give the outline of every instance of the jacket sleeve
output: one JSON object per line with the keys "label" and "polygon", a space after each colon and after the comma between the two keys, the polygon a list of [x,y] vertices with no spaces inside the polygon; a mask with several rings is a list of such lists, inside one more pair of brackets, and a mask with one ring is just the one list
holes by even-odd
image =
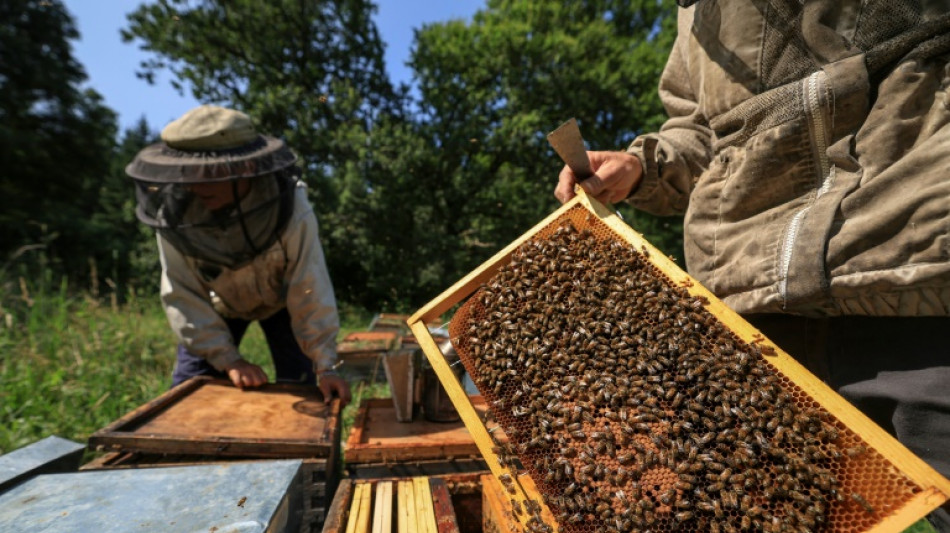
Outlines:
{"label": "jacket sleeve", "polygon": [[295,215],[285,231],[285,246],[288,262],[286,278],[288,293],[286,303],[295,336],[302,350],[314,363],[314,367],[317,372],[329,369],[336,361],[336,338],[339,328],[338,314],[335,297],[318,233],[318,223],[302,188],[297,190],[298,199],[295,205]]}
{"label": "jacket sleeve", "polygon": [[222,371],[241,357],[224,320],[213,308],[208,294],[191,265],[177,249],[159,235],[158,239],[162,273],[160,294],[166,315],[173,331],[189,352],[205,359],[217,370]]}
{"label": "jacket sleeve", "polygon": [[711,131],[700,109],[691,76],[697,74],[698,65],[691,65],[688,52],[694,8],[679,9],[678,22],[678,35],[660,80],[659,95],[669,117],[658,133],[645,134],[637,137],[627,151],[640,159],[643,169],[642,182],[626,201],[637,208],[658,215],[672,215],[685,213],[693,183],[708,166],[712,156],[711,141]]}

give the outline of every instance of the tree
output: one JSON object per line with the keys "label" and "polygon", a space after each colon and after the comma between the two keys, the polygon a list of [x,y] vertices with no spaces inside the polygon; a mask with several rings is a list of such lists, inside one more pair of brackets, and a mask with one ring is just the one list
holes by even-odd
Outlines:
{"label": "tree", "polygon": [[571,116],[577,118],[590,149],[614,150],[623,148],[641,131],[657,128],[665,115],[657,95],[658,80],[673,40],[676,8],[674,2],[601,0],[577,2],[494,0],[468,25],[458,22],[428,26],[418,33],[412,64],[419,77],[423,112],[433,139],[450,158],[443,159],[444,173],[458,176],[452,205],[461,205],[471,213],[474,242],[507,242],[554,208],[553,181],[562,164],[549,147],[545,135]]}
{"label": "tree", "polygon": [[[284,136],[304,159],[334,284],[341,299],[370,307],[407,309],[424,303],[556,208],[551,190],[561,164],[545,141],[545,134],[571,116],[577,117],[592,148],[622,149],[641,128],[656,128],[664,115],[656,94],[658,78],[672,41],[675,7],[671,0],[557,2],[491,1],[470,24],[458,21],[429,25],[418,31],[411,63],[419,88],[418,99],[402,87],[394,89],[383,73],[382,48],[372,17],[376,6],[367,0],[314,3],[301,0],[250,1],[161,0],[132,12],[125,39],[139,41],[156,56],[143,64],[142,75],[150,79],[158,70],[168,69],[202,101],[231,105],[249,113],[265,131]],[[645,217],[634,226],[667,251],[673,249],[661,242],[676,233]]]}
{"label": "tree", "polygon": [[[387,228],[358,225],[361,236],[354,241],[393,245],[363,257],[365,270],[399,283],[397,300],[415,305],[424,303],[537,223],[557,207],[552,192],[562,164],[546,141],[546,134],[570,117],[577,117],[591,149],[623,149],[639,132],[658,128],[665,116],[657,94],[658,81],[675,34],[675,3],[651,0],[582,2],[493,0],[468,23],[457,21],[428,25],[417,31],[411,63],[420,91],[412,130],[374,136],[369,191],[353,208],[367,210],[363,219],[386,218]],[[628,221],[662,249],[679,256],[682,245],[680,219],[662,219],[624,209]],[[407,248],[413,253],[398,255]]]}
{"label": "tree", "polygon": [[26,250],[43,250],[43,256],[74,276],[84,276],[88,271],[88,253],[97,246],[85,231],[87,221],[96,208],[99,179],[108,173],[116,129],[115,113],[104,106],[98,92],[80,87],[87,77],[72,55],[69,41],[79,37],[73,21],[59,0],[11,0],[0,4],[0,167],[0,250],[8,266],[12,259],[24,259]]}
{"label": "tree", "polygon": [[125,172],[125,167],[143,147],[159,141],[158,134],[151,129],[143,115],[133,127],[124,131],[113,153],[110,171],[99,183],[97,208],[90,218],[87,231],[93,239],[103,244],[97,258],[98,274],[102,281],[115,288],[116,293],[121,297],[138,288],[157,293],[160,270],[158,253],[153,229],[139,223],[135,215],[136,202],[133,183]]}
{"label": "tree", "polygon": [[168,69],[177,79],[172,83],[181,91],[187,84],[198,101],[228,105],[250,114],[262,131],[282,137],[304,158],[310,184],[315,188],[318,211],[331,210],[337,193],[327,180],[331,169],[353,159],[355,148],[334,134],[355,125],[365,132],[376,114],[392,109],[393,89],[384,73],[383,46],[371,17],[376,7],[367,0],[335,0],[323,3],[303,0],[276,0],[268,3],[254,0],[161,0],[142,6],[128,16],[130,26],[121,33],[125,41],[141,40],[143,49],[154,53],[154,57],[142,63],[140,75],[151,82],[158,71]]}

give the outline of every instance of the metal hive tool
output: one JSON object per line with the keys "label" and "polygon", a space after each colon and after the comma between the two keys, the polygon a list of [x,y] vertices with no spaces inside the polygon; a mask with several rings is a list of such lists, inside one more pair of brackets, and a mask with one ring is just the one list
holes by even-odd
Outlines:
{"label": "metal hive tool", "polygon": [[[517,517],[529,531],[604,531],[901,531],[948,499],[949,482],[795,362],[627,226],[612,211],[582,193],[408,319],[410,325],[493,473],[509,491]],[[508,444],[495,443],[423,325],[458,306],[449,323],[453,344],[508,439]],[[524,471],[512,470],[510,456],[517,456]]]}

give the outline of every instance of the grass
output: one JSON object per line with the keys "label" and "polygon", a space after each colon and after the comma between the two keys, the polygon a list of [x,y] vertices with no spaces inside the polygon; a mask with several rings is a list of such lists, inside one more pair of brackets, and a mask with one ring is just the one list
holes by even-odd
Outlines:
{"label": "grass", "polygon": [[[37,280],[20,279],[0,286],[0,381],[0,455],[52,435],[84,443],[90,434],[168,390],[175,359],[176,341],[169,327],[157,296],[139,297],[131,296],[124,305],[101,301],[91,295],[71,295],[68,286],[47,278]],[[274,373],[267,346],[260,328],[255,324],[248,331],[240,349],[247,359],[261,365],[273,381]],[[370,397],[389,397],[388,385],[352,382],[353,402],[343,412],[344,433],[351,427],[360,399]],[[344,308],[341,312],[341,334],[368,326],[371,316],[368,312]]]}

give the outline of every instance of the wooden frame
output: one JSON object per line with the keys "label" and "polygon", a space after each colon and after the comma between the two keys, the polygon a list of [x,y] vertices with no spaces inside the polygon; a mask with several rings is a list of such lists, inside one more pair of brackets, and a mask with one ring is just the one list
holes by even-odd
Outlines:
{"label": "wooden frame", "polygon": [[[474,293],[502,267],[510,262],[510,257],[516,249],[576,207],[585,209],[595,216],[619,237],[636,248],[648,252],[650,262],[674,283],[686,288],[691,295],[703,297],[708,301],[706,308],[743,341],[757,344],[775,354],[767,359],[776,369],[871,446],[920,489],[908,502],[872,527],[870,531],[890,532],[903,530],[950,498],[950,482],[809,372],[789,355],[769,341],[763,335],[625,223],[614,211],[579,190],[578,195],[412,315],[408,324],[442,383],[493,474],[497,477],[507,474],[512,478],[513,497],[524,501],[529,494],[541,503],[547,523],[557,530],[557,525],[539,496],[524,487],[527,476],[520,478],[499,463],[490,434],[427,329],[426,324],[441,317]],[[523,515],[518,517],[523,524],[527,521]]]}
{"label": "wooden frame", "polygon": [[[128,451],[191,455],[270,458],[303,458],[331,456],[340,432],[340,401],[336,398],[326,405],[318,388],[314,386],[294,384],[269,384],[257,389],[241,391],[227,381],[196,376],[130,412],[89,437],[89,449],[104,451]],[[235,426],[222,412],[198,421],[194,426],[187,423],[202,415],[195,404],[199,402],[207,412],[206,402],[215,402],[219,400],[241,405],[244,423]],[[208,418],[221,422],[221,427],[205,428]],[[280,424],[276,431],[271,428],[270,424]],[[280,416],[274,417],[274,410],[280,411]]]}
{"label": "wooden frame", "polygon": [[481,476],[483,510],[482,517],[483,531],[495,533],[517,533],[521,531],[521,525],[515,517],[512,507],[505,497],[504,492],[498,480],[490,475]]}

